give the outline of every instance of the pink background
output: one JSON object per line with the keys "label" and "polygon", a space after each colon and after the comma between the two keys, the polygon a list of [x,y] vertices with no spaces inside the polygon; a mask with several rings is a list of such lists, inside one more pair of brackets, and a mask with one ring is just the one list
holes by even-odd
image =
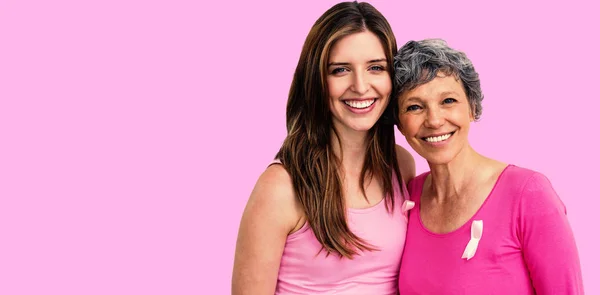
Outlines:
{"label": "pink background", "polygon": [[[239,1],[123,1],[47,1],[6,0],[0,1],[0,294],[228,294],[237,231],[242,210],[256,180],[277,151],[285,135],[285,106],[290,82],[306,34],[316,18],[337,1]],[[566,205],[579,248],[587,294],[600,294],[598,224],[598,117],[599,21],[591,1],[568,1],[561,3],[510,0],[506,1],[371,1],[389,20],[401,45],[410,39],[442,37],[452,46],[467,52],[480,74],[485,97],[482,120],[472,127],[471,144],[484,155],[546,173]],[[418,173],[426,171],[426,163],[416,156]],[[400,136],[397,143],[408,147]]]}

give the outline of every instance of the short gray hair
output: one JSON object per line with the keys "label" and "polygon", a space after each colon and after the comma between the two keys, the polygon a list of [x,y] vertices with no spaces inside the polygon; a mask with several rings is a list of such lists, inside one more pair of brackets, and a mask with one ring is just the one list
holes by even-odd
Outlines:
{"label": "short gray hair", "polygon": [[[394,98],[398,99],[403,92],[411,90],[434,79],[440,72],[447,75],[453,75],[461,81],[472,110],[475,120],[480,118],[482,111],[482,106],[483,94],[481,89],[479,76],[472,63],[463,52],[450,48],[444,40],[440,39],[426,39],[421,41],[410,41],[400,48],[394,58],[395,76],[393,81],[395,85]],[[396,107],[394,114],[397,123],[398,110]]]}

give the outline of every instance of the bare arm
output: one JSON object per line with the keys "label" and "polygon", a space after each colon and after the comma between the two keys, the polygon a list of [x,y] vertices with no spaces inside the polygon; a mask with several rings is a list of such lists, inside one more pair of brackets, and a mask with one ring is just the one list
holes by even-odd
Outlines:
{"label": "bare arm", "polygon": [[281,165],[271,165],[259,178],[249,199],[242,217],[237,239],[232,282],[232,295],[273,295],[275,291],[280,262],[287,236],[297,227],[302,215],[302,211],[296,199],[290,177]]}

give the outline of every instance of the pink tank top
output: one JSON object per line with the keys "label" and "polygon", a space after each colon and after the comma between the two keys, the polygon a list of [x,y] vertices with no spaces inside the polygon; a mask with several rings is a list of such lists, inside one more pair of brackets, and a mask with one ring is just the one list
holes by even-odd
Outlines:
{"label": "pink tank top", "polygon": [[[354,233],[380,250],[360,252],[353,259],[343,258],[336,254],[326,255],[325,251],[320,252],[321,246],[307,222],[302,228],[288,236],[281,260],[275,295],[308,294],[333,294],[340,295],[349,294],[356,295],[361,294],[394,295],[398,294],[398,277],[400,262],[404,247],[407,225],[407,218],[401,208],[403,200],[398,183],[394,180],[394,189],[395,205],[392,212],[386,211],[385,199],[371,207],[362,209],[347,208],[348,226]],[[404,195],[408,196],[406,186],[401,184]]]}

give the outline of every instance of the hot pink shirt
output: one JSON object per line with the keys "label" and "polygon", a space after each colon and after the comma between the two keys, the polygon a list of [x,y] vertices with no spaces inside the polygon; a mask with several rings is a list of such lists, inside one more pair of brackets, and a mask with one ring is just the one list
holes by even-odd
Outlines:
{"label": "hot pink shirt", "polygon": [[[539,173],[510,164],[500,176],[495,186],[481,207],[467,223],[455,231],[445,234],[436,234],[426,229],[420,219],[420,198],[424,182],[428,173],[421,174],[409,184],[409,191],[416,206],[410,211],[407,239],[399,277],[399,286],[401,295],[426,294],[535,294],[539,295],[554,294],[584,294],[578,253],[572,232],[566,217],[566,209],[546,177]],[[474,220],[481,220],[483,225],[482,235],[474,255],[470,260],[461,258],[466,247],[471,238],[471,227]]]}
{"label": "hot pink shirt", "polygon": [[[348,208],[347,215],[349,228],[356,234],[380,250],[361,252],[351,260],[335,254],[326,255],[324,250],[320,252],[321,246],[307,223],[299,230],[289,235],[286,242],[280,265],[277,286],[275,294],[285,295],[298,294],[313,294],[360,295],[364,294],[389,295],[396,295],[398,291],[398,276],[400,261],[404,246],[407,223],[407,218],[401,210],[403,200],[396,180],[394,184],[395,206],[392,212],[387,212],[384,200],[369,208],[363,209]],[[407,197],[406,187],[402,185],[402,189]]]}

